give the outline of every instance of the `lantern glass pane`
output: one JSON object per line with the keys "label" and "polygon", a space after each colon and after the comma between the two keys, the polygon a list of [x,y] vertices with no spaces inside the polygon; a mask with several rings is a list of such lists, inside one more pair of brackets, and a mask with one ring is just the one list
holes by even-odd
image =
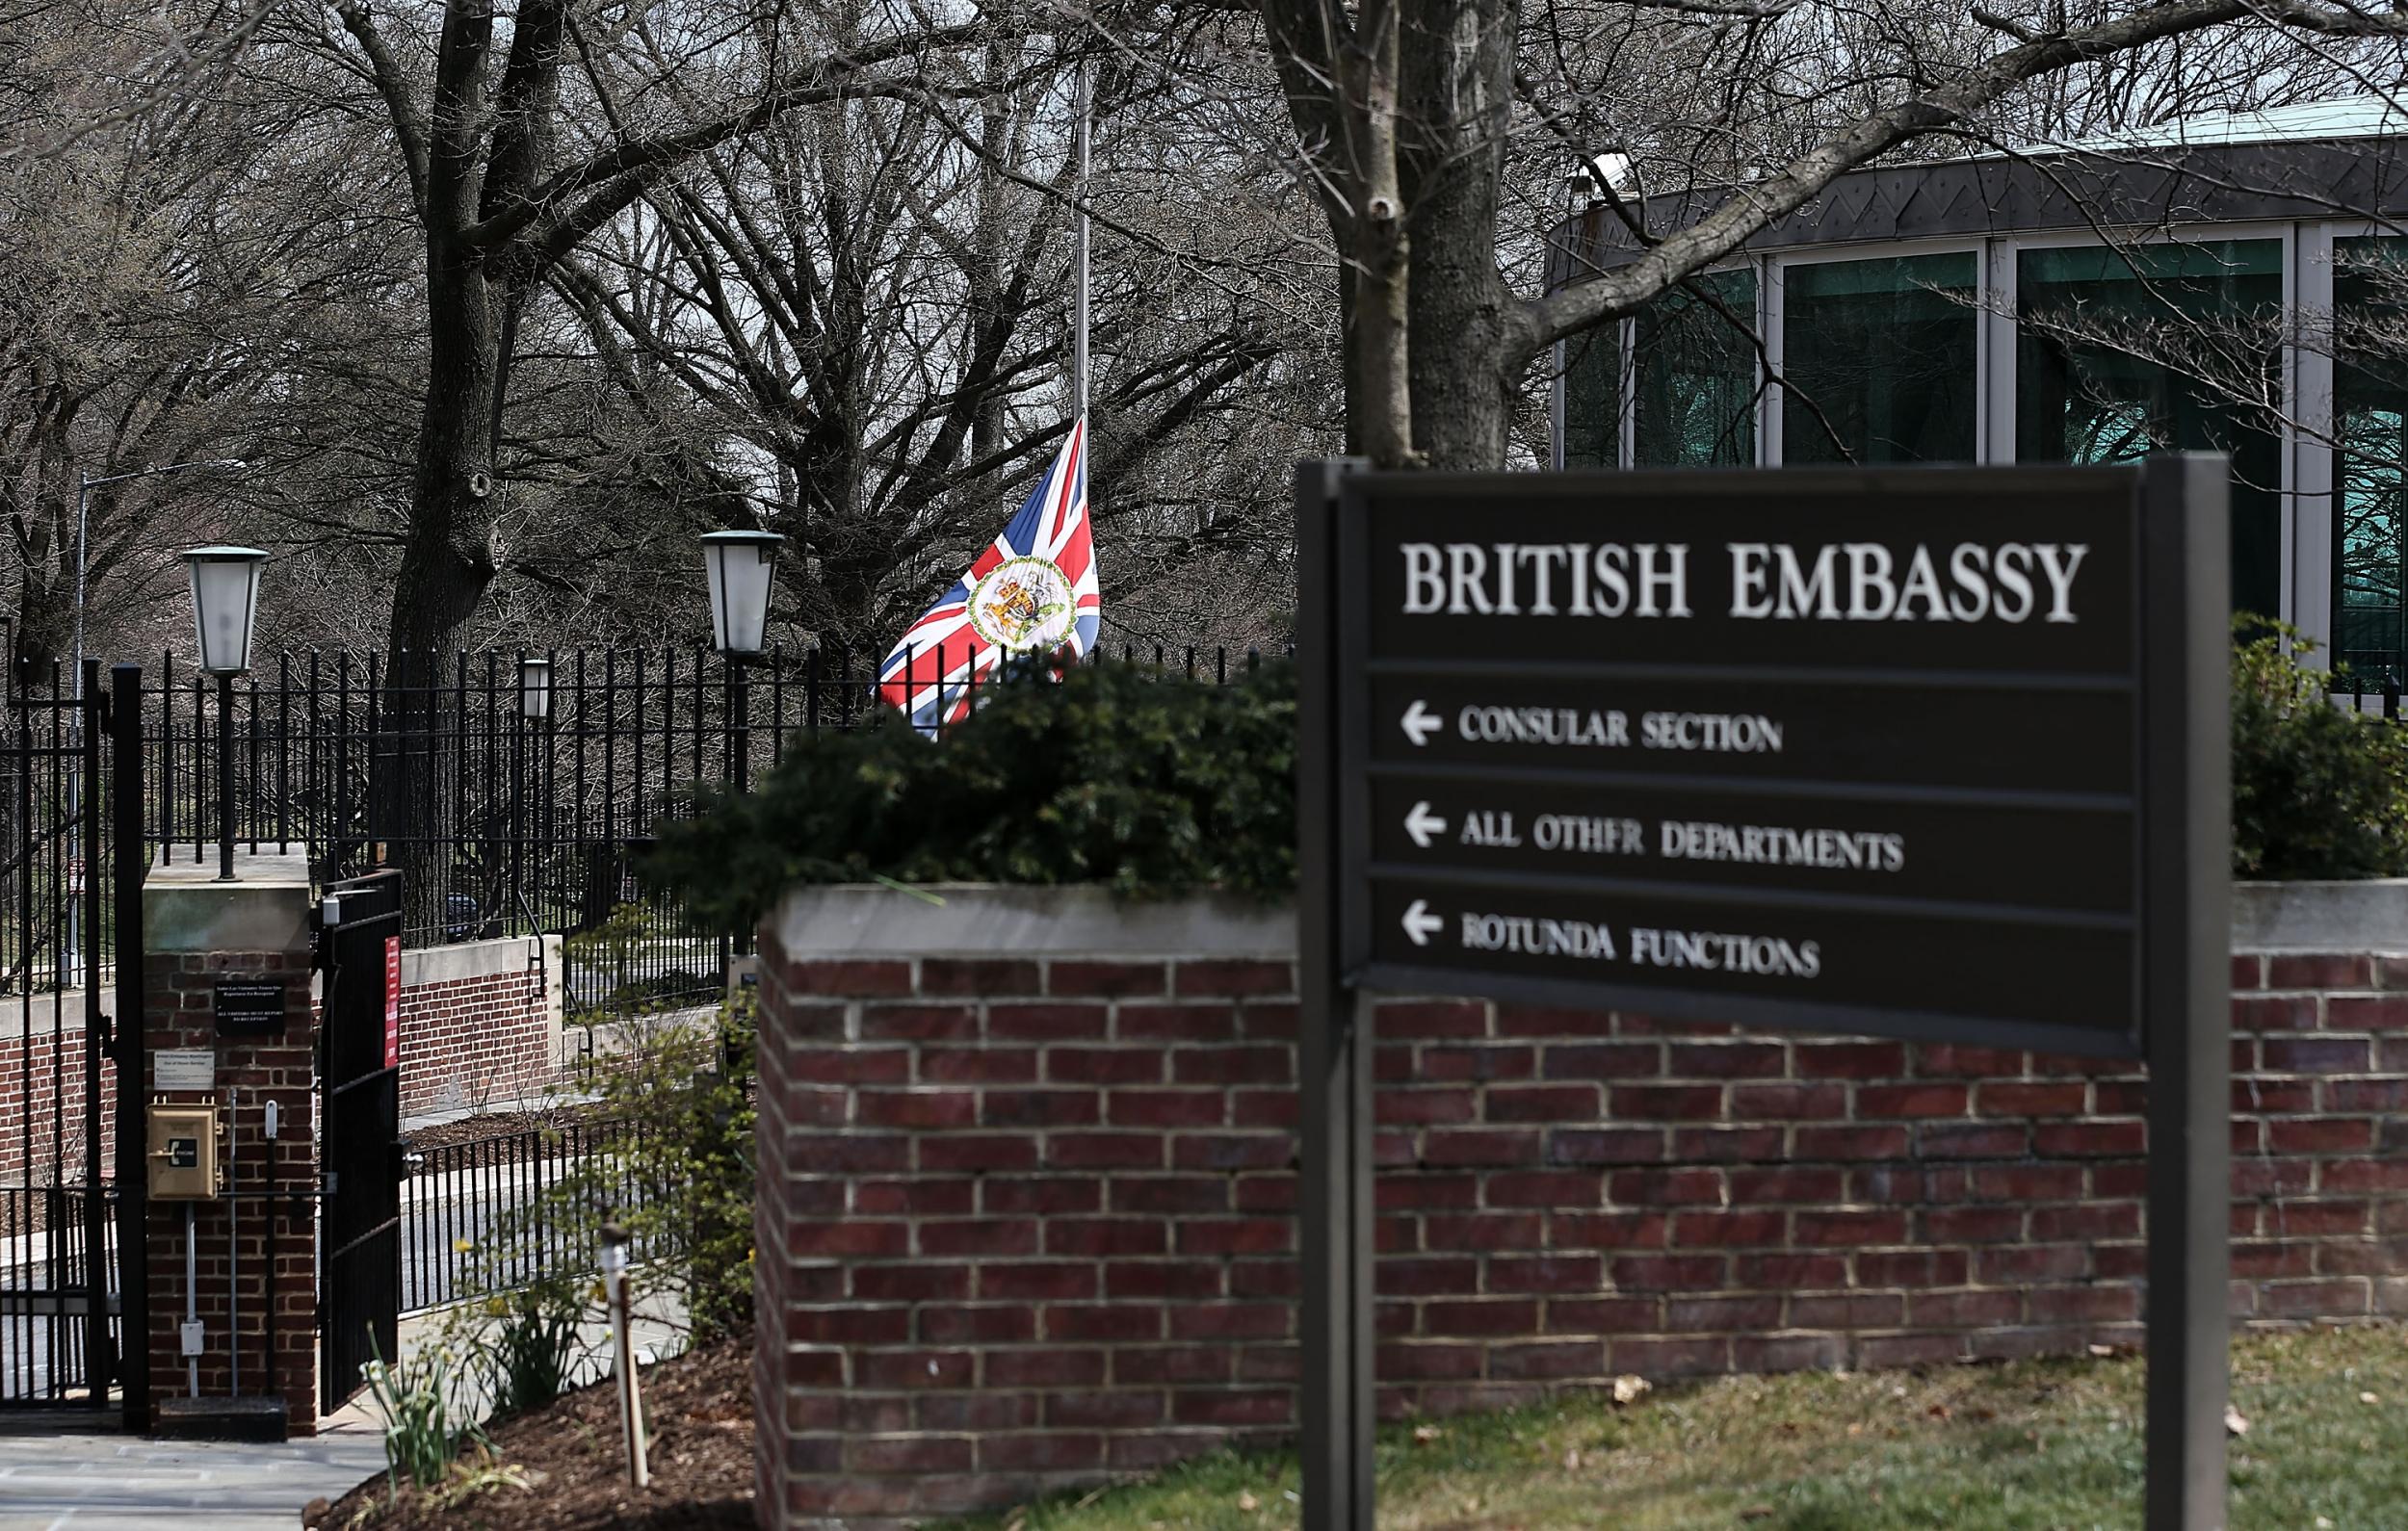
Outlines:
{"label": "lantern glass pane", "polygon": [[520,676],[522,714],[527,718],[539,720],[548,716],[551,686],[551,664],[547,662],[530,661],[522,662]]}
{"label": "lantern glass pane", "polygon": [[230,560],[196,559],[189,566],[195,611],[196,646],[201,669],[214,674],[239,673],[249,668],[249,650],[257,595],[260,561],[252,559]]}
{"label": "lantern glass pane", "polygon": [[741,655],[759,654],[765,647],[767,614],[776,541],[706,539],[704,545],[706,572],[712,604],[715,643],[721,653]]}

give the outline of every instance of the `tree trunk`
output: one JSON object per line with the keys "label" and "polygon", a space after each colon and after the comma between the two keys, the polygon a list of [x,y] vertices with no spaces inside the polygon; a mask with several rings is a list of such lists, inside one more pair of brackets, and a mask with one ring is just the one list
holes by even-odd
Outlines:
{"label": "tree trunk", "polygon": [[484,265],[438,230],[428,239],[430,365],[408,535],[397,573],[389,633],[380,826],[389,863],[404,871],[405,928],[440,933],[454,919],[446,904],[459,817],[457,753],[446,728],[461,721],[442,707],[448,663],[493,576],[493,424],[502,360],[502,288]]}
{"label": "tree trunk", "polygon": [[1399,135],[1400,14],[1398,0],[1375,0],[1360,8],[1361,45],[1345,62],[1350,97],[1359,107],[1355,125],[1354,172],[1358,190],[1350,214],[1337,226],[1339,249],[1350,261],[1353,300],[1347,342],[1356,365],[1350,381],[1360,386],[1348,400],[1348,436],[1378,468],[1400,468],[1414,461],[1414,420],[1410,385],[1411,213],[1400,178]]}
{"label": "tree trunk", "polygon": [[439,234],[429,238],[430,364],[408,532],[397,573],[389,633],[389,653],[442,654],[455,650],[493,575],[493,430],[501,359],[500,286],[478,260],[461,258]]}
{"label": "tree trunk", "polygon": [[1510,104],[1511,40],[1518,36],[1519,12],[1512,0],[1403,0],[1401,184],[1412,212],[1409,326],[1417,341],[1410,352],[1410,400],[1414,446],[1426,465],[1446,470],[1495,470],[1504,466],[1510,417],[1522,369],[1512,348],[1522,310],[1495,263],[1500,194]]}

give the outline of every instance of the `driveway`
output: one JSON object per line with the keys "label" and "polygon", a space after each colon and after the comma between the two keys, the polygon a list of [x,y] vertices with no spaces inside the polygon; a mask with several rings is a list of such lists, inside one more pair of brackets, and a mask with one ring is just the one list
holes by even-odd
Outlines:
{"label": "driveway", "polygon": [[163,1441],[116,1435],[0,1434],[0,1531],[294,1531],[312,1498],[335,1499],[385,1466],[380,1438],[375,1427],[354,1413],[336,1416],[317,1439],[276,1444]]}

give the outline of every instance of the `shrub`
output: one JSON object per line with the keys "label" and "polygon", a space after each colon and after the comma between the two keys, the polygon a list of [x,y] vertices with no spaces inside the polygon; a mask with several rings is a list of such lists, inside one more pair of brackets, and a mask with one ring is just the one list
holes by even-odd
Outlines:
{"label": "shrub", "polygon": [[405,1480],[423,1488],[437,1485],[448,1477],[466,1444],[483,1437],[473,1424],[460,1423],[458,1401],[467,1380],[449,1346],[426,1346],[397,1362],[387,1363],[379,1352],[361,1372],[383,1426],[383,1442],[388,1462],[388,1492]]}
{"label": "shrub", "polygon": [[[598,1076],[592,1114],[602,1122],[624,1124],[548,1181],[540,1198],[494,1217],[478,1248],[487,1279],[499,1290],[530,1268],[546,1272],[533,1294],[514,1293],[465,1314],[484,1373],[539,1392],[558,1362],[563,1371],[578,1361],[574,1314],[599,1321],[590,1285],[602,1225],[616,1221],[633,1236],[632,1296],[645,1316],[659,1322],[682,1310],[688,1340],[695,1343],[750,1327],[754,1105],[753,998],[748,992],[715,1011],[649,1012],[626,1019],[618,1029],[617,1048]],[[648,1301],[668,1292],[677,1298],[671,1306]]]}
{"label": "shrub", "polygon": [[891,713],[868,729],[807,737],[750,797],[704,791],[694,818],[663,826],[649,870],[682,892],[696,914],[728,929],[748,928],[778,893],[798,883],[989,881],[1027,884],[1100,883],[1128,894],[1215,890],[1269,897],[1291,893],[1295,879],[1295,680],[1291,664],[1266,662],[1257,672],[1226,685],[1189,681],[1130,665],[1074,665],[1058,685],[1024,677],[999,682],[972,716],[930,742]]}
{"label": "shrub", "polygon": [[2334,705],[2327,695],[2329,676],[2299,662],[2316,646],[2290,628],[2245,617],[2237,624],[2232,700],[2233,870],[2236,876],[2269,879],[2362,878],[2408,873],[2408,746],[2398,726]]}
{"label": "shrub", "polygon": [[582,1332],[589,1321],[599,1322],[605,1315],[587,1291],[590,1280],[556,1274],[515,1290],[491,1296],[462,1311],[464,1319],[457,1343],[467,1358],[468,1373],[478,1381],[491,1419],[498,1419],[541,1407],[559,1397],[572,1385],[592,1352]]}

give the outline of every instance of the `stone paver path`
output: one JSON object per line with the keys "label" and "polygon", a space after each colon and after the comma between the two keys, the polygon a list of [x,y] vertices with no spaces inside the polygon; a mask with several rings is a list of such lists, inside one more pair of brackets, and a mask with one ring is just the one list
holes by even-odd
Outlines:
{"label": "stone paver path", "polygon": [[296,1531],[304,1506],[315,1497],[336,1498],[385,1466],[380,1437],[366,1421],[338,1415],[320,1437],[278,1444],[167,1441],[115,1435],[0,1434],[0,1531]]}

